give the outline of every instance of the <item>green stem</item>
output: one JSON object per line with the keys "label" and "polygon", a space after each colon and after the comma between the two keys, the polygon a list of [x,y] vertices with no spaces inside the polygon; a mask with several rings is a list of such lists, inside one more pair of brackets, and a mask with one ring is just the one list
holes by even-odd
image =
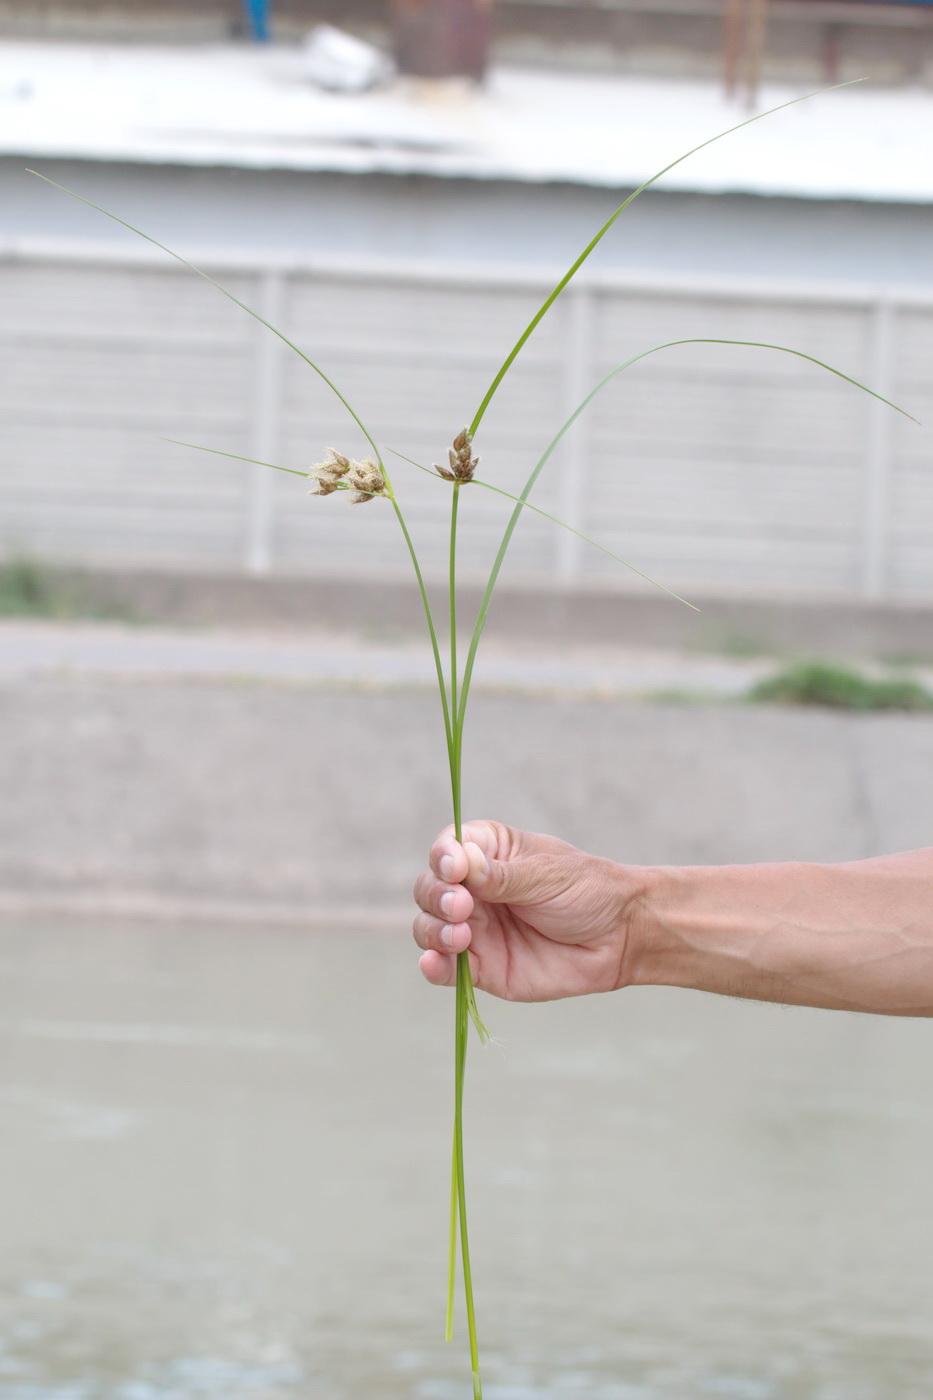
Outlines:
{"label": "green stem", "polygon": [[465,953],[458,956],[457,973],[455,1118],[455,1151],[457,1167],[457,1191],[462,1263],[474,1394],[474,1400],[482,1400],[482,1388],[480,1376],[468,1234],[463,1153],[462,1113],[468,1026],[468,989],[472,987],[468,959]]}
{"label": "green stem", "polygon": [[[448,1343],[452,1340],[455,1296],[456,1263],[459,1195],[458,1190],[458,1159],[456,1121],[453,1141],[449,1232],[448,1277],[445,1334],[445,1339]],[[458,1033],[456,1029],[458,1023],[455,1018],[455,1068],[457,1063],[457,1055]]]}
{"label": "green stem", "polygon": [[429,598],[418,558],[403,514],[389,482],[388,476],[380,458],[380,465],[387,482],[390,499],[408,549],[415,574],[430,637],[442,708],[448,752],[452,764],[453,742],[453,724],[447,697],[447,690],[440,653],[438,640]]}
{"label": "green stem", "polygon": [[[479,1366],[467,1219],[463,1141],[463,1101],[469,1018],[475,1008],[475,1003],[468,954],[462,951],[457,957],[455,1008],[455,1103],[452,1164],[446,1337],[449,1341],[452,1334],[456,1261],[457,1226],[458,1222],[474,1393],[474,1400],[481,1400],[482,1390]],[[455,833],[457,840],[462,842],[462,752],[458,674],[457,629],[456,556],[460,482],[454,482],[452,492],[449,549],[450,704],[451,726],[450,754],[451,786]]]}
{"label": "green stem", "polygon": [[[448,752],[452,754],[453,724],[448,706],[447,691],[436,630],[429,598],[417,555],[382,456],[377,447],[375,451],[387,488],[387,496],[391,503],[405,540],[410,556],[423,606],[431,643],[443,713]],[[169,438],[161,438],[160,440],[237,460],[264,466],[308,478],[309,473],[229,452]]]}
{"label": "green stem", "polygon": [[449,619],[450,641],[450,705],[454,740],[453,753],[452,793],[454,814],[455,835],[458,842],[462,841],[461,774],[460,752],[456,742],[458,706],[457,612],[456,599],[456,551],[460,481],[453,484],[451,505],[449,559]]}

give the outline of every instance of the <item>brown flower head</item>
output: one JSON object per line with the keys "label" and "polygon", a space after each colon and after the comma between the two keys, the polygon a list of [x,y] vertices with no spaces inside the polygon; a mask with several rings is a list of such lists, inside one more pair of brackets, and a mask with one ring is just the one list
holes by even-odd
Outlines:
{"label": "brown flower head", "polygon": [[307,494],[314,496],[326,496],[336,491],[338,487],[336,482],[324,479],[318,478],[312,476],[311,481],[311,485]]}
{"label": "brown flower head", "polygon": [[308,494],[315,495],[328,495],[338,489],[338,484],[350,469],[350,460],[332,448],[328,448],[325,460],[319,463],[314,464],[309,475],[314,479]]}
{"label": "brown flower head", "polygon": [[347,482],[354,492],[351,498],[351,504],[359,504],[385,494],[385,481],[379,466],[368,457],[360,461],[351,461],[347,475]]}
{"label": "brown flower head", "polygon": [[479,459],[472,456],[472,440],[468,430],[464,428],[454,440],[452,448],[448,450],[449,468],[434,464],[435,470],[445,480],[466,483],[472,480]]}

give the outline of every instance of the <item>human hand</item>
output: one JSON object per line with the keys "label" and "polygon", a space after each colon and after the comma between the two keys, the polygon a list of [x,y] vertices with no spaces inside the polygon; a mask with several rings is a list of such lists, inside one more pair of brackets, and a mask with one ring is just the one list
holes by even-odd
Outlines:
{"label": "human hand", "polygon": [[641,885],[635,870],[583,852],[554,837],[521,831],[490,820],[464,824],[462,844],[456,841],[453,826],[443,830],[430,850],[430,865],[417,879],[413,895],[421,910],[413,922],[414,941],[425,950],[419,962],[423,974],[434,985],[453,985],[456,975],[456,954],[468,948],[473,982],[480,989],[509,1000],[534,1001],[612,990],[630,982],[629,965],[634,954],[634,925]]}

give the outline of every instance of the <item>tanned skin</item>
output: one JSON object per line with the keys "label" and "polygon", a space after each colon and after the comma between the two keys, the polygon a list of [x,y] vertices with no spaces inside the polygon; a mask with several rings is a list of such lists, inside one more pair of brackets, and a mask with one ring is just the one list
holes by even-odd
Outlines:
{"label": "tanned skin", "polygon": [[933,1016],[933,848],[839,864],[796,863],[687,867],[639,867],[593,856],[550,836],[518,830],[493,820],[466,823],[461,846],[449,827],[439,835],[413,891],[420,910],[413,925],[423,976],[434,985],[453,985],[456,953],[469,949],[474,984],[493,995],[515,1001],[542,1001],[639,985],[668,985],[778,1003],[904,1016]]}

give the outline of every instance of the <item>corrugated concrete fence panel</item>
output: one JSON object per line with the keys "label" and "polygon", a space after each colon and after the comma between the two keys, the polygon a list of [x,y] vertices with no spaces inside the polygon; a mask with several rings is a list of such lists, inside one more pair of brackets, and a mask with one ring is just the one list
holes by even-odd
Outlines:
{"label": "corrugated concrete fence panel", "polygon": [[[158,442],[161,435],[306,470],[330,444],[357,455],[368,450],[364,436],[326,385],[272,334],[205,284],[153,251],[73,245],[0,248],[0,548],[88,564],[402,576],[408,567],[396,522],[385,502],[351,509],[343,499],[308,500],[304,479]],[[933,597],[933,491],[929,428],[922,431],[807,361],[766,349],[696,343],[650,355],[607,385],[566,436],[541,476],[532,500],[671,586],[770,595]],[[516,494],[549,440],[597,381],[627,358],[663,342],[692,338],[746,340],[789,346],[838,367],[933,422],[933,298],[921,291],[600,274],[574,282],[533,335],[489,410],[477,441],[483,478]],[[322,365],[380,442],[430,467],[469,418],[503,357],[550,287],[538,272],[392,261],[264,262],[247,255],[207,255],[202,265]],[[644,586],[614,562],[540,516],[525,512],[507,568],[512,578],[575,585]],[[449,487],[388,454],[387,458],[429,573],[445,570]],[[489,564],[511,506],[502,498],[475,487],[463,495],[462,571],[473,577]]]}
{"label": "corrugated concrete fence panel", "polygon": [[[0,412],[2,416],[0,508],[6,548],[74,561],[237,566],[242,561],[245,475],[240,466],[166,447],[157,437],[164,433],[235,450],[243,445],[252,350],[246,330],[215,292],[174,270],[19,261],[0,266]],[[234,290],[246,291],[247,279],[234,279]]]}
{"label": "corrugated concrete fence panel", "polygon": [[929,426],[933,423],[933,311],[903,308],[897,315],[898,332],[893,349],[892,396],[920,420],[926,431],[902,419],[895,419],[888,424],[893,456],[890,533],[890,588],[898,594],[933,596],[933,443]]}
{"label": "corrugated concrete fence panel", "polygon": [[[798,592],[845,592],[858,586],[865,403],[859,392],[801,358],[762,348],[702,343],[667,348],[632,365],[595,401],[589,431],[593,462],[592,509],[585,518],[608,546],[667,582]],[[602,300],[596,320],[596,376],[650,345],[694,337],[749,340],[793,347],[864,378],[867,374],[866,313],[859,308],[818,307],[729,298],[617,294]],[[587,555],[587,577],[607,575],[605,557]]]}
{"label": "corrugated concrete fence panel", "polygon": [[[500,362],[541,298],[481,285],[447,286],[424,280],[401,280],[388,286],[367,281],[298,277],[289,284],[287,332],[338,384],[378,441],[427,466],[444,461],[453,435],[469,422]],[[548,422],[560,390],[560,313],[540,331],[493,402],[479,441],[483,474],[504,490],[518,492],[554,427]],[[378,571],[409,568],[396,522],[384,508],[365,509],[365,546],[359,548],[363,510],[345,510],[345,502],[328,501],[296,513],[293,508],[277,511],[276,556],[285,567]],[[307,368],[293,357],[283,367],[283,444],[289,461],[305,462],[331,443],[348,452],[368,452],[364,438],[326,385],[310,382]],[[427,570],[439,572],[445,567],[449,488],[437,478],[432,480],[390,452],[387,461]],[[501,498],[476,489],[462,503],[470,527],[463,531],[459,563],[467,576],[489,566],[508,512]],[[511,567],[526,577],[547,572],[553,553],[553,526],[530,513],[515,541]],[[278,497],[292,493],[283,484]]]}

